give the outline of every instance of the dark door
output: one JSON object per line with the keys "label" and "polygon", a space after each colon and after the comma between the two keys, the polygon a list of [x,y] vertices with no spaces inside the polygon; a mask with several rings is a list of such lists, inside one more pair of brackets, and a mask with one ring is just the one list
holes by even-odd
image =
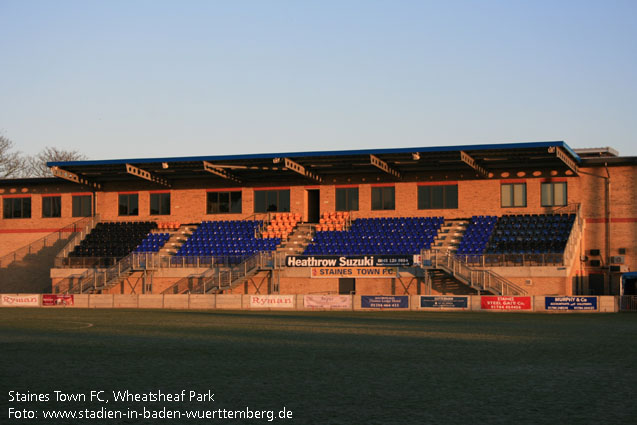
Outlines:
{"label": "dark door", "polygon": [[317,189],[313,189],[311,190],[307,190],[307,194],[308,222],[311,223],[318,223],[320,219],[320,191]]}
{"label": "dark door", "polygon": [[339,278],[339,294],[346,294],[355,293],[355,279],[353,278]]}
{"label": "dark door", "polygon": [[628,295],[633,296],[637,295],[637,278],[633,278],[629,279],[625,279],[624,282],[624,295]]}
{"label": "dark door", "polygon": [[588,281],[589,291],[588,290],[589,295],[604,295],[604,275],[600,274],[591,274]]}

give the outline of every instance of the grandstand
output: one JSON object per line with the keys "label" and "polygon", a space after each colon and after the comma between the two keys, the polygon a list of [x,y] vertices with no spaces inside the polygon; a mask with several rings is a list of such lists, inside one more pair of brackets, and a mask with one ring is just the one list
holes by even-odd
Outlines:
{"label": "grandstand", "polygon": [[[2,203],[0,269],[19,266],[23,258],[38,250],[32,244],[65,228],[65,243],[40,262],[50,276],[49,290],[55,293],[168,293],[195,292],[300,294],[305,293],[410,294],[461,294],[590,295],[618,294],[622,275],[636,268],[635,241],[637,230],[635,211],[636,158],[618,156],[612,149],[573,150],[564,141],[510,144],[168,158],[60,162],[48,164],[56,177],[0,181]],[[344,258],[359,266],[333,267],[327,271],[318,266],[292,267],[285,260],[289,255],[301,258]],[[371,277],[378,266],[392,269],[382,277]]]}

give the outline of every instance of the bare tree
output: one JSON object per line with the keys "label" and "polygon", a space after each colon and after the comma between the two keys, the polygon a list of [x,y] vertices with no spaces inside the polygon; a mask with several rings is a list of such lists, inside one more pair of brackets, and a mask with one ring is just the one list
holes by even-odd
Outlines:
{"label": "bare tree", "polygon": [[14,145],[12,141],[3,135],[0,135],[0,178],[14,178],[23,176],[25,169],[25,160],[19,151],[13,151]]}
{"label": "bare tree", "polygon": [[55,162],[76,161],[88,159],[87,156],[75,150],[65,150],[52,147],[46,147],[36,155],[28,157],[26,160],[27,175],[30,177],[51,177],[52,174],[46,162]]}

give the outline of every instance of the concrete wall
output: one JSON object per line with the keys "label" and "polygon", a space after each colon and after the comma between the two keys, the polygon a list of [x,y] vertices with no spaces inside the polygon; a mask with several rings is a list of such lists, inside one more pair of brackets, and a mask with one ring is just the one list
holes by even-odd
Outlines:
{"label": "concrete wall", "polygon": [[[457,301],[465,300],[466,307],[421,307],[421,295],[406,296],[406,308],[363,308],[361,300],[365,295],[333,296],[350,298],[346,307],[333,307],[329,305],[330,295],[325,296],[326,301],[323,307],[307,307],[304,301],[305,295],[254,295],[246,294],[192,295],[174,295],[170,294],[159,295],[102,294],[74,295],[73,305],[50,307],[42,306],[42,296],[38,294],[0,294],[0,307],[37,307],[32,304],[35,296],[42,308],[124,308],[189,309],[206,310],[210,309],[255,310],[322,311],[345,311],[349,310],[360,311],[460,311],[547,313],[611,313],[619,311],[618,297],[610,296],[587,297],[587,301],[594,300],[597,309],[591,310],[546,310],[545,296],[511,297],[451,296],[433,297],[443,303],[454,297]],[[486,309],[483,302],[487,299],[495,301],[503,306],[515,306],[510,308]],[[285,305],[281,303],[264,304],[258,305],[251,297],[256,297],[262,300],[285,300]],[[19,300],[29,300],[30,305],[21,305]],[[384,296],[397,299],[403,296]],[[520,310],[514,305],[525,305]],[[576,297],[570,297],[569,300],[574,301]]]}

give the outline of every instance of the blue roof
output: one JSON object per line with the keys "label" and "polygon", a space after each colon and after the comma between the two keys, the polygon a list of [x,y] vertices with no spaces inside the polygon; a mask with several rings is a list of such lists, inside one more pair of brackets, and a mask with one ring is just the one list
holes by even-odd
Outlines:
{"label": "blue roof", "polygon": [[318,151],[283,153],[269,153],[234,155],[204,156],[148,158],[97,160],[50,162],[46,163],[48,167],[56,166],[60,167],[69,166],[112,165],[121,164],[179,162],[183,162],[235,160],[265,159],[269,158],[286,157],[291,158],[306,157],[360,155],[379,154],[394,154],[418,152],[423,153],[494,150],[509,150],[539,148],[560,147],[567,151],[578,163],[582,160],[564,141],[547,141],[545,142],[535,142],[492,144],[445,146],[375,149],[328,151]]}

